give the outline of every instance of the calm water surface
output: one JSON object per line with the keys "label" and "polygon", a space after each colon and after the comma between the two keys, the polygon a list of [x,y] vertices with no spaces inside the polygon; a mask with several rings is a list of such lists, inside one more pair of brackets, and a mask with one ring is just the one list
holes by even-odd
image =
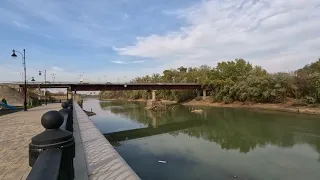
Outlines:
{"label": "calm water surface", "polygon": [[[100,101],[92,99],[84,101],[84,109],[88,110],[92,109],[98,115],[90,117],[97,126],[106,136],[118,152],[142,179],[152,179],[159,180],[170,179],[174,180],[199,179],[213,179],[222,180],[226,179],[257,180],[263,179],[270,180],[320,180],[320,116],[313,116],[285,113],[271,112],[226,108],[211,108],[205,107],[202,114],[190,113],[191,107],[177,106],[171,111],[154,113],[144,109],[145,103],[118,101]],[[166,163],[158,163],[159,160],[166,161]]]}

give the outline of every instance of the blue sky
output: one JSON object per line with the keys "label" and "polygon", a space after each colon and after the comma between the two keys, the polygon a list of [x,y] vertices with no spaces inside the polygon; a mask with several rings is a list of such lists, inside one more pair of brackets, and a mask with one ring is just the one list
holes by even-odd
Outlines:
{"label": "blue sky", "polygon": [[0,81],[21,80],[22,65],[20,59],[12,60],[10,56],[12,49],[21,51],[25,47],[28,72],[28,76],[34,76],[37,81],[43,80],[37,75],[39,70],[47,69],[49,80],[51,73],[56,73],[56,81],[79,80],[79,74],[83,73],[83,79],[90,81],[99,81],[103,76],[107,76],[108,81],[122,81],[146,74],[160,73],[167,68],[176,68],[180,66],[199,66],[203,64],[214,65],[219,61],[232,60],[236,58],[243,58],[272,72],[293,70],[318,59],[320,47],[320,0],[209,0],[205,1],[187,0],[163,0],[159,1],[141,0],[51,0],[2,0],[0,4],[0,72]]}

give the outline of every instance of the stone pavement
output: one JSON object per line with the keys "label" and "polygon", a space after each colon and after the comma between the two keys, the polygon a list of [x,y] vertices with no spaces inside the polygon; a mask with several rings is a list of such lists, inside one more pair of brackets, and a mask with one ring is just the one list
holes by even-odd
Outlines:
{"label": "stone pavement", "polygon": [[44,130],[41,124],[41,116],[46,112],[50,110],[57,110],[61,109],[61,103],[57,104],[50,104],[30,109],[26,112],[22,111],[2,116],[0,116],[0,180],[25,180],[31,169],[28,163],[29,162],[28,155],[28,146],[31,141],[31,138]]}

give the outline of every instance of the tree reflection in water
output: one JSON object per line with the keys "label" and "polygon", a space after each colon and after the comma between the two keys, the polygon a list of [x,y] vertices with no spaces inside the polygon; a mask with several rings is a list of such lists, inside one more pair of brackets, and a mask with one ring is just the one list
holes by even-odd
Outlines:
{"label": "tree reflection in water", "polygon": [[[163,133],[168,133],[174,136],[182,133],[192,137],[200,138],[220,145],[222,149],[233,149],[241,152],[246,153],[258,147],[268,146],[268,144],[275,145],[279,147],[291,147],[296,144],[307,143],[318,152],[320,152],[320,121],[314,116],[308,116],[295,114],[279,113],[275,112],[271,113],[260,112],[240,109],[222,108],[204,108],[204,114],[197,114],[191,113],[189,107],[179,106],[170,111],[159,113],[149,112],[145,110],[145,103],[121,101],[111,101],[109,102],[100,102],[101,109],[109,109],[112,113],[120,115],[130,119],[135,122],[146,125],[151,128],[163,127]],[[181,130],[177,131],[169,131],[165,126],[174,123],[181,123]],[[183,125],[191,121],[201,121],[202,124],[183,129]]]}

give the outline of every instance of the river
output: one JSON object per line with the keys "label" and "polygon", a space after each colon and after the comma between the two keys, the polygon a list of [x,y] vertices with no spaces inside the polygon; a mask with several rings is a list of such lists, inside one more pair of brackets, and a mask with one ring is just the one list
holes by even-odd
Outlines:
{"label": "river", "polygon": [[93,110],[97,115],[90,117],[95,124],[111,143],[123,158],[142,179],[162,180],[166,179],[179,180],[196,179],[221,180],[230,179],[253,180],[320,180],[320,116],[241,109],[237,108],[224,108],[202,107],[204,113],[200,114],[191,113],[192,107],[176,106],[171,111],[163,112],[152,112],[144,110],[145,104],[140,102],[114,101],[101,101],[94,99],[84,100],[83,106],[85,110]]}

